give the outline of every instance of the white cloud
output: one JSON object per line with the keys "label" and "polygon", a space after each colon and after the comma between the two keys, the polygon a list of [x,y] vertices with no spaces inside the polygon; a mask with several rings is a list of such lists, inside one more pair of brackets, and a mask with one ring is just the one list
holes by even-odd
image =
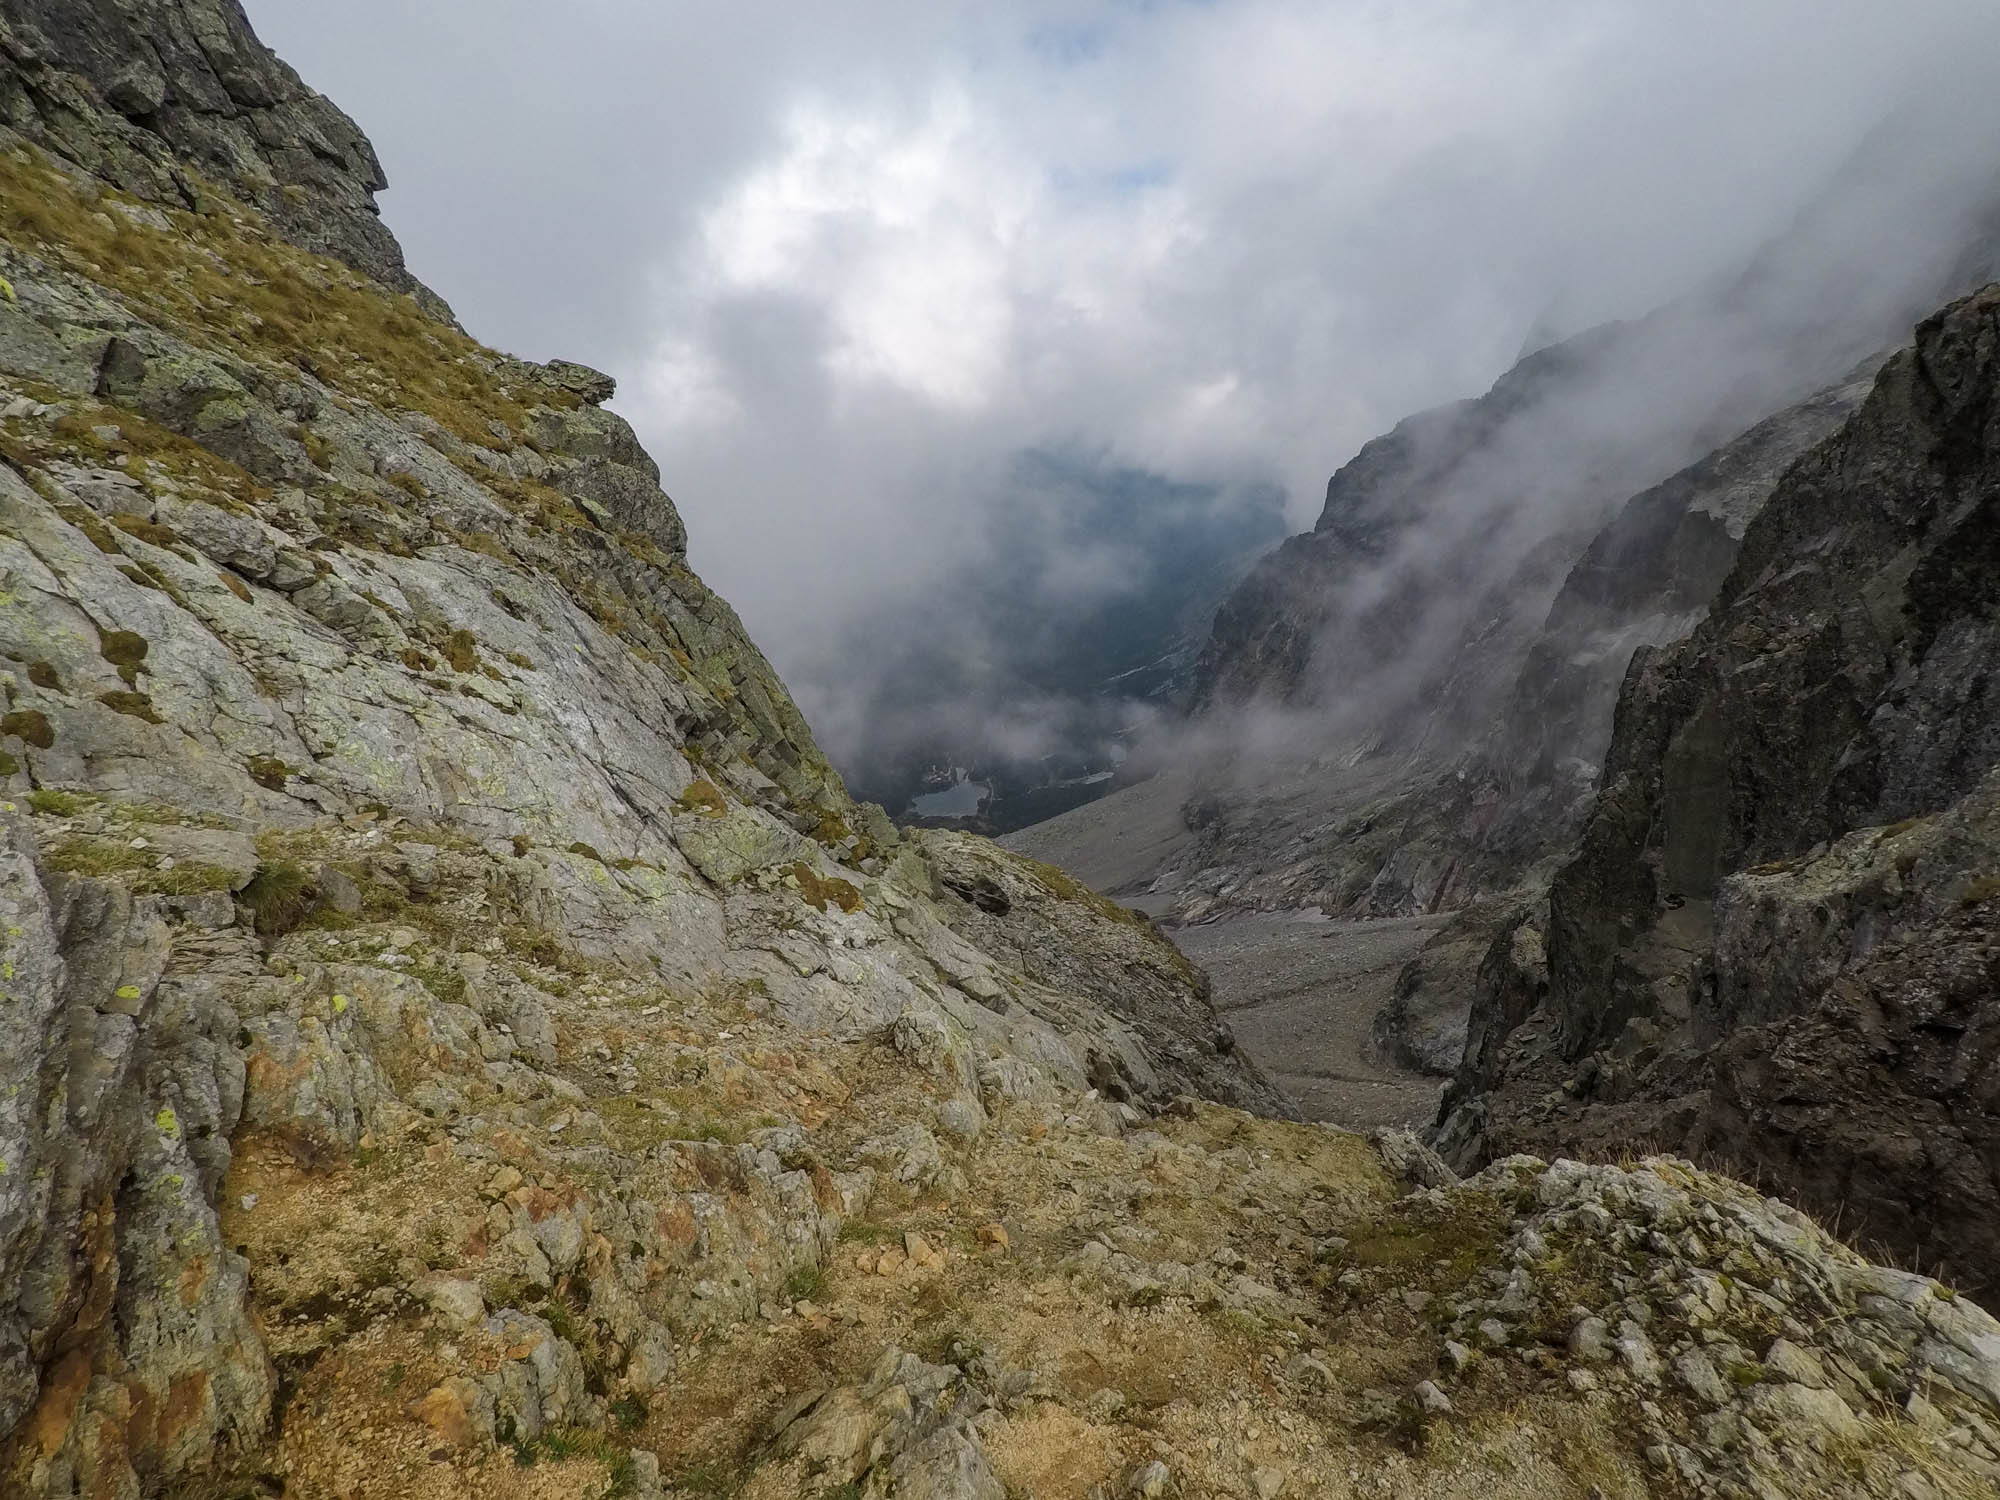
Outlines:
{"label": "white cloud", "polygon": [[909,127],[811,104],[794,110],[778,158],[749,173],[702,222],[700,241],[705,278],[728,293],[764,292],[816,298],[825,306],[836,338],[824,356],[839,381],[885,381],[945,406],[966,409],[983,405],[1006,370],[1013,320],[1009,264],[1036,206],[1033,175],[983,132],[962,92],[944,90]]}
{"label": "white cloud", "polygon": [[[1018,449],[1067,442],[1182,478],[1276,479],[1305,525],[1330,470],[1408,411],[1480,390],[1533,338],[1639,313],[1740,260],[1789,219],[1916,79],[1927,89],[2000,53],[2000,12],[1987,0],[1395,0],[859,0],[833,8],[754,0],[720,6],[577,0],[554,26],[532,0],[248,0],[271,41],[370,130],[397,185],[384,204],[414,260],[481,336],[533,355],[582,357],[627,377],[622,399],[688,519],[696,561],[788,671],[824,673],[829,625],[956,562]],[[1966,157],[1990,153],[1989,133],[1966,131]]]}

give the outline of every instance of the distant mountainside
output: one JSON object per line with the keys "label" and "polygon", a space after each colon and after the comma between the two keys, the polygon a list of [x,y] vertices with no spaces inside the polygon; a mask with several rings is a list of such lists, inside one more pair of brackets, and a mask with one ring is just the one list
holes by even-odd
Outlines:
{"label": "distant mountainside", "polygon": [[1262,558],[1218,609],[1192,682],[1198,791],[1187,807],[1192,837],[1155,876],[1183,919],[1302,905],[1359,915],[1457,908],[1546,880],[1596,785],[1617,686],[1634,649],[1685,633],[1733,559],[1736,540],[1788,462],[1832,431],[1918,316],[2000,273],[2000,187],[1990,170],[1928,176],[1909,168],[1951,125],[1921,110],[1886,124],[1799,220],[1740,273],[1632,323],[1605,326],[1528,355],[1483,396],[1415,416],[1366,446],[1331,479],[1318,525]]}
{"label": "distant mountainside", "polygon": [[1001,493],[972,510],[959,564],[922,596],[894,597],[829,645],[840,665],[826,676],[851,685],[826,717],[843,772],[858,792],[902,816],[929,781],[957,766],[992,789],[980,813],[953,821],[985,831],[1005,831],[1106,791],[1132,734],[1185,700],[1198,647],[1215,608],[1257,554],[1283,535],[1282,493],[1267,485],[1188,484],[1078,454],[1038,451],[1019,455]]}

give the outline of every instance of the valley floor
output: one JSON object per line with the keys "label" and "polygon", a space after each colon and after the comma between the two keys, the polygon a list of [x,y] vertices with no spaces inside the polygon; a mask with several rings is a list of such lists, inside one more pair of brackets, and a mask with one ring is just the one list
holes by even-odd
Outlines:
{"label": "valley floor", "polygon": [[[1399,971],[1447,919],[1437,916],[1351,921],[1330,920],[1311,911],[1252,914],[1170,930],[1175,944],[1212,976],[1214,1005],[1250,1057],[1312,1118],[1353,1128],[1428,1124],[1437,1104],[1439,1082],[1379,1058],[1369,1046],[1370,1023],[1393,989]],[[1000,840],[1005,845],[1062,868],[1079,879],[1159,918],[1173,908],[1172,894],[1144,889],[1190,838],[1181,810],[1193,788],[1193,776],[1177,768]]]}
{"label": "valley floor", "polygon": [[1311,1118],[1358,1129],[1379,1125],[1419,1126],[1429,1122],[1437,1103],[1439,1082],[1374,1058],[1368,1045],[1370,1022],[1392,991],[1398,972],[1447,918],[1426,916],[1356,922],[1290,913],[1251,916],[1173,930],[1174,941],[1214,980],[1213,1004],[1246,1052]]}

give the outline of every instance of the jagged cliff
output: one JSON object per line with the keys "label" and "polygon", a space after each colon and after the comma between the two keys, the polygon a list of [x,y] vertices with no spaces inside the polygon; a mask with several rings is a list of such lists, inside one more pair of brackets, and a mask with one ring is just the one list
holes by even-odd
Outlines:
{"label": "jagged cliff", "polygon": [[1203,978],[1149,923],[1053,871],[966,836],[906,834],[848,796],[737,617],[686,568],[681,522],[595,371],[511,360],[471,341],[408,275],[371,209],[382,175],[358,130],[261,48],[231,0],[0,4],[0,1305],[0,1489],[29,1497],[719,1496],[1288,1495],[1641,1496],[1673,1482],[1726,1494],[1980,1495],[2000,1472],[2000,1327],[1935,1283],[1870,1266],[1793,1211],[1672,1160],[1601,1169],[1514,1159],[1464,1183],[1407,1137],[1363,1138],[1298,1124],[1213,1018]]}
{"label": "jagged cliff", "polygon": [[1904,1257],[1944,1268],[1987,1296],[2000,1258],[1999,1050],[1995,996],[1994,772],[2000,744],[1990,667],[1995,658],[1996,421],[1998,291],[1989,289],[1927,320],[1850,421],[1793,467],[1753,522],[1708,615],[1683,642],[1638,656],[1623,688],[1604,781],[1575,857],[1555,879],[1541,931],[1547,972],[1524,981],[1513,963],[1485,991],[1447,1134],[1462,1158],[1536,1139],[1611,1148],[1638,1140],[1708,1153],[1758,1174]]}

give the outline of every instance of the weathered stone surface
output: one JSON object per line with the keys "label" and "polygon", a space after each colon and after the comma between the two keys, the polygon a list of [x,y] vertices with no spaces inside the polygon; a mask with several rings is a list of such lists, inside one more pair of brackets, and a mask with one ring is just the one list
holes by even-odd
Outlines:
{"label": "weathered stone surface", "polygon": [[799,1455],[845,1482],[869,1478],[864,1493],[880,1500],[1001,1500],[1006,1491],[989,1466],[971,1421],[986,1401],[956,1367],[927,1364],[918,1357],[893,1348],[885,1352],[864,1384],[828,1392],[776,1434],[775,1449],[781,1456]]}
{"label": "weathered stone surface", "polygon": [[[32,832],[20,818],[0,811],[0,943],[4,943],[0,1076],[0,1288],[0,1431],[33,1430],[41,1464],[66,1473],[88,1460],[109,1486],[148,1482],[261,1436],[275,1386],[263,1339],[246,1305],[247,1266],[221,1238],[214,1202],[245,1093],[243,1067],[233,1049],[234,1015],[202,990],[165,976],[166,932],[153,901],[135,901],[116,885],[37,873]],[[113,1397],[129,1415],[115,1450],[99,1451],[90,1412]]]}

